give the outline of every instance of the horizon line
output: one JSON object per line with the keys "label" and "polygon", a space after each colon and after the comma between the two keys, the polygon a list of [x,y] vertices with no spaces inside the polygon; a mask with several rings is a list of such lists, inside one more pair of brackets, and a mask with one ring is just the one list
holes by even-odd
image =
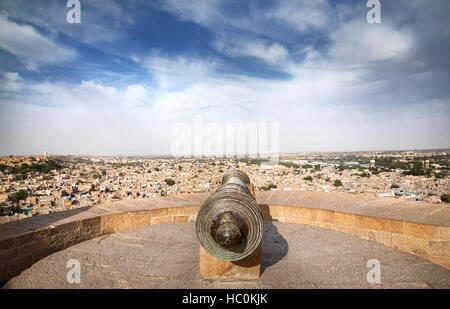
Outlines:
{"label": "horizon line", "polygon": [[[263,156],[269,154],[236,154],[231,157],[214,155],[208,156],[204,155],[200,156],[193,155],[187,156],[176,157],[170,154],[91,154],[73,154],[51,153],[47,153],[48,156],[72,156],[76,157],[89,156],[112,157],[151,157],[158,158],[162,157],[167,158],[184,159],[217,158],[232,159],[236,157],[254,157]],[[326,153],[365,153],[382,152],[386,153],[391,152],[445,152],[450,151],[450,147],[445,148],[427,148],[405,149],[395,149],[373,150],[344,150],[334,151],[330,150],[322,151],[317,150],[307,151],[294,151],[278,152],[279,155],[284,154],[303,154]],[[43,156],[44,152],[37,154],[1,154],[0,157],[7,157],[11,156],[15,157],[26,156]]]}

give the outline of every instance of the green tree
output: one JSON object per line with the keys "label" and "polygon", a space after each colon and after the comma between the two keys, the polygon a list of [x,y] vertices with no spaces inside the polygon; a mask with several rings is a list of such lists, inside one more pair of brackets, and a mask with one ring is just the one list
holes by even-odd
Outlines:
{"label": "green tree", "polygon": [[304,180],[309,181],[313,181],[313,178],[311,176],[307,176],[303,178]]}
{"label": "green tree", "polygon": [[165,179],[166,184],[170,186],[173,186],[175,183],[175,181],[171,179]]}
{"label": "green tree", "polygon": [[14,193],[9,196],[8,199],[14,204],[18,204],[20,200],[26,200],[26,199],[28,196],[27,192],[25,190],[21,189]]}
{"label": "green tree", "polygon": [[441,197],[440,196],[442,202],[450,203],[450,194],[442,194]]}
{"label": "green tree", "polygon": [[297,164],[290,162],[279,162],[279,166],[280,165],[290,168],[298,168],[301,167]]}
{"label": "green tree", "polygon": [[24,190],[22,189],[14,193],[9,196],[8,197],[9,200],[12,201],[13,205],[15,205],[15,212],[18,212],[18,207],[20,200],[26,200],[26,199],[28,196],[27,192]]}
{"label": "green tree", "polygon": [[342,184],[341,180],[337,179],[334,181],[334,186],[337,187],[343,186],[342,185]]}
{"label": "green tree", "polygon": [[400,187],[400,186],[396,184],[392,184],[391,187],[391,189],[395,189]]}
{"label": "green tree", "polygon": [[344,165],[340,165],[338,168],[339,171],[343,171],[347,169],[348,169],[348,167]]}

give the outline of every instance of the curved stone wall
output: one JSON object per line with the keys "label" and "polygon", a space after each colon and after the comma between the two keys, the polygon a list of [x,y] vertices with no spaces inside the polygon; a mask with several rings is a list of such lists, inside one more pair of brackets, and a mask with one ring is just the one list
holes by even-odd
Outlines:
{"label": "curved stone wall", "polygon": [[[201,203],[209,194],[198,194],[187,196],[116,202],[95,207],[89,207],[25,219],[20,221],[0,225],[0,282],[5,282],[44,257],[80,242],[104,235],[144,226],[195,220]],[[442,223],[434,222],[427,216],[422,221],[405,217],[404,219],[390,218],[364,214],[361,210],[335,210],[342,200],[348,205],[352,205],[343,194],[329,204],[323,200],[332,195],[322,195],[320,207],[312,208],[306,193],[301,193],[302,200],[295,199],[295,192],[287,194],[282,195],[270,193],[257,195],[257,200],[262,208],[265,220],[270,220],[312,225],[347,233],[425,258],[450,270],[450,224],[446,217],[440,217]],[[308,196],[318,199],[317,194]]]}
{"label": "curved stone wall", "polygon": [[347,213],[338,211],[306,208],[291,206],[269,206],[267,217],[281,222],[296,223],[317,226],[354,235],[364,239],[383,244],[390,247],[416,255],[429,260],[450,270],[450,227],[444,226],[417,223],[405,221]]}

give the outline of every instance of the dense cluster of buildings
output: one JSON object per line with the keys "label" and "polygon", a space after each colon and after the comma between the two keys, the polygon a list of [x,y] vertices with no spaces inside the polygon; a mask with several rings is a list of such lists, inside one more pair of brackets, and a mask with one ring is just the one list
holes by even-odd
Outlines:
{"label": "dense cluster of buildings", "polygon": [[[366,193],[440,203],[442,194],[449,194],[449,156],[445,153],[423,153],[406,152],[389,154],[383,153],[334,154],[329,153],[301,154],[283,154],[278,162],[268,162],[256,159],[205,158],[201,159],[167,159],[124,157],[90,157],[32,156],[12,156],[0,158],[0,224],[35,215],[45,214],[80,207],[91,206],[111,201],[159,196],[215,191],[219,185],[223,174],[233,168],[239,168],[246,172],[254,183],[257,190],[300,190],[330,192],[334,190],[351,194]],[[398,162],[407,162],[400,168],[377,166],[383,158],[393,158]],[[412,166],[421,162],[423,175],[405,174],[405,168]]]}

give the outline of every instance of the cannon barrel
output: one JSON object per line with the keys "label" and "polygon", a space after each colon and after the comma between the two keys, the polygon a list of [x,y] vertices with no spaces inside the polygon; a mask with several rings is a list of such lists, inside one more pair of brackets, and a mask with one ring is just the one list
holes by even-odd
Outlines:
{"label": "cannon barrel", "polygon": [[202,205],[198,214],[195,227],[196,235],[202,247],[211,255],[221,260],[228,261],[238,261],[248,256],[256,250],[260,244],[262,239],[264,229],[262,212],[250,190],[250,179],[245,173],[239,170],[233,170],[223,176],[222,185],[209,197],[205,201]]}

